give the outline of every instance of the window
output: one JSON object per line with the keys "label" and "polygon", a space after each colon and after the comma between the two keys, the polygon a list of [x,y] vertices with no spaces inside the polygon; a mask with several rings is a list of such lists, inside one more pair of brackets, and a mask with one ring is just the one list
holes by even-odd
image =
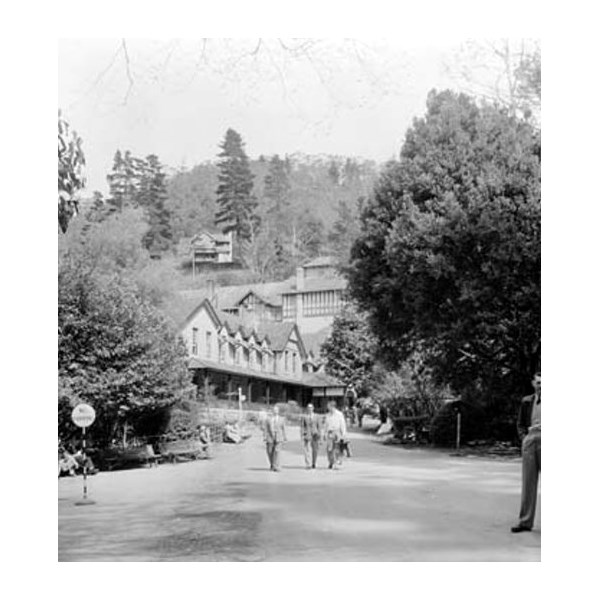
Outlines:
{"label": "window", "polygon": [[293,373],[296,373],[297,367],[297,354],[295,353],[293,353],[292,358],[292,369]]}
{"label": "window", "polygon": [[210,358],[212,353],[211,345],[212,335],[210,331],[206,331],[206,354],[207,358]]}
{"label": "window", "polygon": [[284,370],[286,373],[289,369],[289,354],[287,350],[286,350],[284,354]]}
{"label": "window", "polygon": [[221,362],[225,362],[226,358],[226,351],[227,343],[224,339],[219,339],[219,361]]}
{"label": "window", "polygon": [[290,319],[294,320],[296,317],[296,295],[283,295],[283,319]]}
{"label": "window", "polygon": [[192,352],[193,356],[198,354],[198,329],[193,327],[192,332]]}

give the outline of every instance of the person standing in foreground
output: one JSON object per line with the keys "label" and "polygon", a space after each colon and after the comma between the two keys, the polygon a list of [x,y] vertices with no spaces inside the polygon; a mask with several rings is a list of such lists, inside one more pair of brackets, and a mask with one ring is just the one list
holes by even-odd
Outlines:
{"label": "person standing in foreground", "polygon": [[524,397],[521,403],[517,424],[519,435],[523,438],[522,445],[522,483],[521,506],[518,525],[512,527],[511,532],[516,533],[532,530],[534,522],[537,498],[538,481],[541,470],[541,375],[538,371],[533,377],[532,384],[535,391],[533,395]]}
{"label": "person standing in foreground", "polygon": [[300,429],[305,461],[305,465],[307,469],[316,468],[317,457],[321,435],[320,417],[314,413],[314,408],[313,404],[308,404],[306,413],[301,417],[300,424]]}
{"label": "person standing in foreground", "polygon": [[264,430],[264,437],[266,445],[266,449],[270,465],[270,469],[274,471],[279,471],[279,454],[283,444],[287,441],[284,419],[279,414],[279,406],[274,406],[271,414],[267,419]]}
{"label": "person standing in foreground", "polygon": [[343,413],[336,408],[335,402],[331,401],[328,404],[328,413],[325,420],[325,434],[327,446],[327,452],[329,467],[331,469],[341,464],[340,441],[346,437],[347,433],[346,424]]}

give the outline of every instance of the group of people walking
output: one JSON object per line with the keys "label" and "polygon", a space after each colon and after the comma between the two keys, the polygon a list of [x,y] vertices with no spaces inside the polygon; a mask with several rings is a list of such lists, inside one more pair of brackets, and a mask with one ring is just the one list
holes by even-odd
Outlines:
{"label": "group of people walking", "polygon": [[[316,414],[312,404],[308,404],[306,411],[300,418],[300,432],[306,469],[316,469],[320,445],[325,442],[328,465],[329,469],[338,469],[342,463],[342,455],[344,451],[350,456],[350,449],[347,437],[347,427],[345,418],[342,412],[338,410],[334,402],[329,402],[328,411],[324,418]],[[263,428],[267,454],[271,470],[280,471],[280,452],[283,445],[287,440],[287,436],[284,418],[279,413],[279,407],[275,405],[264,423]]]}

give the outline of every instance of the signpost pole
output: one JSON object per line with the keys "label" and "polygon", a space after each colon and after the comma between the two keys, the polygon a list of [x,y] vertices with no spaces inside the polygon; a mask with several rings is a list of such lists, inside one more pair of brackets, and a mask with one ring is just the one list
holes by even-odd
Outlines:
{"label": "signpost pole", "polygon": [[83,499],[75,502],[75,505],[88,505],[95,504],[95,502],[87,497],[87,461],[86,438],[86,429],[95,421],[95,412],[92,407],[84,403],[81,403],[74,408],[72,414],[72,419],[75,425],[82,428],[82,445],[83,467]]}
{"label": "signpost pole", "polygon": [[457,419],[456,440],[456,449],[459,450],[460,446],[461,425],[461,414],[460,410],[458,410],[457,415]]}

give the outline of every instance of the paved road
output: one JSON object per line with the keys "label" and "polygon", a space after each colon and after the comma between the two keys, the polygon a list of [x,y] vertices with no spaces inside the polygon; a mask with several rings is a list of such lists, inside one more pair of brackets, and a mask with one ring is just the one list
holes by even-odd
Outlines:
{"label": "paved road", "polygon": [[518,508],[520,488],[520,461],[454,457],[439,451],[385,446],[371,436],[353,433],[354,458],[347,460],[340,471],[326,470],[324,457],[316,470],[304,470],[297,429],[290,429],[291,441],[282,455],[282,472],[268,471],[266,456],[257,434],[242,446],[222,445],[214,459],[152,468],[99,474],[89,479],[90,496],[97,502],[92,506],[74,506],[74,502],[81,497],[81,478],[59,479],[59,561],[534,561],[540,561],[540,536],[539,523],[532,533],[510,534]]}

